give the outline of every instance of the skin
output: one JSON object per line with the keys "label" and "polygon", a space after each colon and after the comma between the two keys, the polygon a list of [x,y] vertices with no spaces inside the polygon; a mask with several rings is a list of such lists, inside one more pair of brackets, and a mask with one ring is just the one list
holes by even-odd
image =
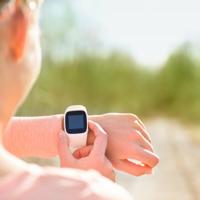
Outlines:
{"label": "skin", "polygon": [[[124,172],[137,176],[151,173],[153,167],[155,167],[159,160],[156,154],[154,153],[149,135],[141,121],[133,114],[127,114],[112,113],[108,114],[95,116],[89,116],[90,120],[94,121],[100,124],[103,129],[108,133],[108,143],[106,153],[107,156],[111,161],[115,168]],[[55,116],[32,117],[13,117],[4,135],[3,139],[4,145],[9,152],[19,157],[26,157],[31,156],[47,158],[57,156],[58,154],[58,150],[57,145],[60,133],[62,129],[63,115],[53,115]],[[94,138],[94,134],[89,131],[88,140],[88,145],[93,144]],[[139,161],[145,165],[136,165],[126,159],[131,158]]]}
{"label": "skin", "polygon": [[[11,4],[7,7],[0,16],[0,92],[1,90],[0,99],[0,130],[1,136],[5,129],[10,119],[24,99],[32,86],[38,74],[40,69],[41,55],[39,39],[39,29],[37,21],[38,15],[37,11],[30,12],[30,9],[24,5],[19,5],[19,0]],[[0,145],[1,157],[1,164],[0,168],[1,174],[12,171],[17,171],[21,168],[24,169],[25,164],[20,161],[11,155],[3,149],[2,145]],[[16,163],[13,167],[11,164],[12,162]],[[36,63],[33,69],[32,63]],[[0,138],[0,142],[1,144],[2,136]]]}
{"label": "skin", "polygon": [[104,176],[112,180],[113,181],[115,181],[115,174],[111,163],[105,155],[107,144],[107,133],[103,130],[101,126],[94,122],[90,121],[89,122],[89,127],[90,131],[94,133],[95,139],[93,145],[88,145],[83,148],[80,150],[76,151],[72,154],[69,149],[69,141],[67,136],[65,132],[62,131],[60,135],[60,139],[58,145],[58,149],[60,160],[61,167],[65,167],[82,169],[84,170],[93,169],[98,171]]}
{"label": "skin", "polygon": [[[132,114],[123,114],[109,113],[111,114],[106,114],[101,117],[97,117],[95,120],[101,125],[108,134],[108,138],[107,157],[111,160],[112,164],[115,168],[119,170],[133,175],[138,176],[146,174],[151,174],[154,167],[158,164],[159,160],[158,156],[154,152],[153,148],[149,134],[143,124],[138,117]],[[140,162],[140,164],[131,162],[127,159],[132,159],[136,160]]]}
{"label": "skin", "polygon": [[[22,1],[19,0],[14,2],[13,6],[6,11],[5,15],[0,17],[0,100],[0,129],[1,134],[4,132],[10,119],[24,100],[37,77],[40,71],[41,57],[39,37],[38,18],[38,12],[27,5]],[[90,174],[85,171],[74,171],[75,177],[66,176],[68,169],[56,170],[51,170],[39,168],[38,171],[31,166],[13,156],[4,149],[1,144],[0,151],[0,172],[2,178],[12,173],[11,182],[15,189],[19,189],[19,184],[23,179],[28,180],[34,180],[27,191],[24,187],[26,192],[22,191],[15,199],[31,199],[34,194],[38,194],[42,198],[47,197],[45,189],[48,184],[48,191],[49,199],[63,199],[67,197],[72,197],[70,191],[77,195],[79,190],[80,195],[72,199],[129,199],[129,195],[122,190],[116,187],[115,193],[108,192],[104,191],[103,194],[91,192],[92,185],[96,183],[89,180]],[[90,148],[97,146],[95,140],[98,144],[99,133],[105,134],[105,131],[95,128],[89,136],[88,141],[89,145],[76,151],[73,156],[79,161],[70,163],[69,160],[65,164],[66,153],[61,153],[59,148],[60,159],[64,162],[63,166],[68,165],[81,167],[83,163],[86,169],[95,169],[105,176],[113,180],[113,172],[110,163],[105,156],[105,147],[101,153],[103,159],[98,160],[99,165],[96,168],[90,154],[99,153]],[[115,154],[113,148],[125,148],[122,142],[119,147],[120,142],[116,142],[117,135],[113,131],[113,136],[109,135],[114,142],[108,140],[108,146],[112,146],[106,152],[108,157],[116,167],[120,168],[119,161],[123,166],[128,165],[126,158],[131,158],[125,149],[122,149]],[[149,162],[148,158],[142,161],[144,162],[141,167],[147,167],[152,168],[157,164],[158,160],[157,156],[149,152],[153,151],[150,144],[147,148],[147,139],[142,141],[137,138],[139,145],[147,149],[142,153],[152,156],[156,160]],[[131,138],[130,141],[134,143],[133,135],[137,133],[141,138],[145,138],[145,131],[139,130],[142,125],[136,126],[137,123],[130,121],[128,126],[131,133],[127,131],[126,137]],[[86,187],[90,195],[86,197],[81,196],[81,188],[79,188],[79,181],[75,178],[81,177],[82,173],[86,174],[82,181],[86,184]],[[107,119],[104,128],[107,132],[111,127],[109,124],[108,116],[97,117],[97,116],[91,117],[103,125],[102,118]],[[102,182],[101,190],[104,185],[108,187],[110,183],[114,189],[116,185],[112,184],[101,176],[96,179]],[[74,180],[73,189],[69,190],[68,185],[70,178]],[[9,185],[5,186],[5,181],[0,183],[0,187],[4,188],[10,188]],[[141,149],[135,145],[134,148],[141,154]],[[5,195],[12,195],[12,193],[8,193],[3,190]],[[129,168],[121,167],[125,172]],[[61,191],[59,189],[61,185],[64,185]],[[57,139],[58,144],[62,138]],[[133,157],[137,159],[136,153]],[[38,187],[38,183],[41,183],[40,187]],[[16,176],[12,177],[15,172]],[[45,179],[40,178],[45,176]],[[130,149],[132,145],[130,142]],[[35,174],[39,173],[37,177]],[[95,135],[96,139],[92,136]],[[123,130],[122,125],[121,132]]]}
{"label": "skin", "polygon": [[[26,96],[37,76],[40,70],[41,54],[39,40],[39,28],[36,22],[38,15],[37,11],[30,11],[22,7],[21,9],[16,11],[10,8],[10,10],[14,14],[10,16],[5,14],[4,20],[0,22],[1,26],[0,38],[2,38],[0,45],[3,50],[0,55],[2,64],[5,67],[0,67],[1,80],[0,89],[1,92],[0,97],[1,100],[0,105],[1,116],[6,124],[8,122],[9,116],[13,115],[16,109]],[[108,142],[107,155],[116,169],[123,171],[136,176],[151,173],[151,171],[157,164],[159,160],[157,156],[153,151],[149,135],[140,121],[137,117],[131,114],[105,114],[107,115],[91,116],[90,119],[97,122],[105,129],[108,134]],[[24,119],[16,118],[12,120],[10,126],[4,135],[3,141],[8,151],[20,157],[29,156],[33,156],[46,157],[58,155],[57,145],[58,139],[58,135],[62,128],[62,115],[58,116],[51,116],[44,118],[32,118]],[[144,164],[142,165],[137,165],[127,160],[129,158],[135,159]],[[89,133],[88,143],[92,144],[94,140],[93,135]],[[42,140],[38,140],[34,133],[43,138]],[[9,48],[7,48],[7,42],[4,41],[9,41]],[[14,138],[21,138],[21,140],[17,140]],[[32,67],[32,63],[34,63],[34,67]],[[27,143],[27,140],[32,142]],[[14,33],[11,31],[15,29]],[[24,52],[23,58],[21,57]],[[29,52],[32,52],[31,56]],[[49,130],[52,125],[53,127]]]}
{"label": "skin", "polygon": [[[66,199],[81,200],[121,200],[119,199],[131,200],[130,196],[123,189],[97,173],[97,172],[72,169],[43,168],[25,163],[5,150],[0,141],[0,187],[1,199],[9,200],[12,199],[21,200],[30,199],[48,199],[52,200],[55,199],[62,200]],[[12,11],[8,10],[6,17],[0,18],[0,92],[0,137],[4,132],[8,123],[12,116],[23,101],[36,78],[40,67],[40,60],[38,56],[39,38],[35,32],[38,26],[37,15],[29,10],[25,5],[24,1],[18,1],[14,2]]]}
{"label": "skin", "polygon": [[[39,39],[39,28],[36,22],[38,17],[37,11],[31,11],[24,6],[22,6],[18,9],[14,6],[5,11],[7,13],[3,17],[0,22],[0,59],[1,63],[0,70],[0,77],[1,81],[0,88],[1,93],[0,96],[1,101],[0,104],[1,121],[3,121],[6,125],[9,119],[15,112],[18,107],[24,100],[37,77],[39,73],[40,69],[41,57],[41,53]],[[33,68],[32,63],[35,63]],[[17,0],[16,5],[17,7],[18,2]]]}

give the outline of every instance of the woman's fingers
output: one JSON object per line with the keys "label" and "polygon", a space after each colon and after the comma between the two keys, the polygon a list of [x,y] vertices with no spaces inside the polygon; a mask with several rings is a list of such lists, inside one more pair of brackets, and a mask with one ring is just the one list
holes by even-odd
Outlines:
{"label": "woman's fingers", "polygon": [[139,144],[139,145],[148,150],[152,152],[154,151],[153,148],[152,144],[144,137],[140,131],[135,130],[134,132],[133,130],[132,136],[134,141],[136,140]]}
{"label": "woman's fingers", "polygon": [[89,155],[91,151],[93,146],[91,145],[87,145],[89,146],[82,147],[78,149],[73,152],[73,156],[77,159],[78,159],[89,156]]}
{"label": "woman's fingers", "polygon": [[[136,122],[137,121],[141,127],[143,127],[145,130],[145,125],[144,124],[140,119],[139,117],[133,114],[128,114],[129,119],[134,122]],[[125,115],[127,115],[126,113]]]}
{"label": "woman's fingers", "polygon": [[151,140],[150,135],[147,131],[138,121],[139,120],[135,120],[134,124],[133,122],[133,127],[134,129],[140,131],[138,132],[142,132],[141,133],[148,142],[151,143]]}
{"label": "woman's fingers", "polygon": [[158,156],[154,153],[148,150],[144,149],[139,146],[135,144],[134,147],[132,144],[132,148],[129,148],[127,152],[127,156],[128,158],[137,160],[146,165],[152,168],[156,166],[158,164],[159,160]]}
{"label": "woman's fingers", "polygon": [[97,158],[101,158],[106,156],[105,155],[107,144],[107,136],[106,132],[102,129],[100,125],[94,122],[90,121],[89,122],[89,127],[93,132],[95,136],[95,138],[92,151],[91,152],[91,156],[93,156]]}
{"label": "woman's fingers", "polygon": [[106,156],[105,161],[105,166],[107,166],[107,170],[108,169],[106,174],[104,175],[114,182],[116,181],[116,175],[114,170],[112,164],[108,158]]}
{"label": "woman's fingers", "polygon": [[75,160],[70,151],[69,146],[69,141],[67,135],[64,131],[61,131],[59,136],[58,147],[58,154],[60,159],[61,167],[64,167],[69,165],[69,163],[73,163]]}
{"label": "woman's fingers", "polygon": [[145,165],[143,166],[139,165],[127,160],[113,160],[112,163],[115,168],[121,171],[123,171],[127,173],[131,174],[135,176],[140,176],[146,174],[151,174],[152,172],[152,168]]}

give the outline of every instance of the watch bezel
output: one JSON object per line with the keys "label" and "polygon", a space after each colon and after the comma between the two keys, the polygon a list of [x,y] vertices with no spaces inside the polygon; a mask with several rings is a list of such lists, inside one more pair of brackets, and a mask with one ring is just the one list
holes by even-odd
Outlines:
{"label": "watch bezel", "polygon": [[[87,132],[87,125],[88,127],[87,119],[87,115],[85,111],[83,110],[75,110],[73,111],[68,111],[65,113],[64,120],[64,128],[67,133],[70,134],[74,135],[79,134],[83,134]],[[75,129],[70,129],[69,126],[69,116],[71,115],[83,115],[84,127],[85,128]]]}

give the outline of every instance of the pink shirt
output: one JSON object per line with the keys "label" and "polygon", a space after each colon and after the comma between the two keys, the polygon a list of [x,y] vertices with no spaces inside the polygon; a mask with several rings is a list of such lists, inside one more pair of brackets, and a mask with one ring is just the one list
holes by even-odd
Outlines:
{"label": "pink shirt", "polygon": [[46,168],[41,168],[34,165],[30,165],[29,171],[10,175],[1,179],[0,180],[0,200],[131,200],[130,196],[123,188],[107,179],[103,177],[98,173],[94,171],[85,171],[73,169]]}

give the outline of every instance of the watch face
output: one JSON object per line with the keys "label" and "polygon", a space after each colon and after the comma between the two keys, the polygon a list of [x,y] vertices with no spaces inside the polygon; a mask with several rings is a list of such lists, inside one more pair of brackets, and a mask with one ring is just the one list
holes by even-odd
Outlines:
{"label": "watch face", "polygon": [[70,111],[65,114],[65,118],[64,122],[65,128],[67,132],[67,133],[72,134],[78,134],[85,133],[87,129],[87,117],[85,112],[83,111]]}

